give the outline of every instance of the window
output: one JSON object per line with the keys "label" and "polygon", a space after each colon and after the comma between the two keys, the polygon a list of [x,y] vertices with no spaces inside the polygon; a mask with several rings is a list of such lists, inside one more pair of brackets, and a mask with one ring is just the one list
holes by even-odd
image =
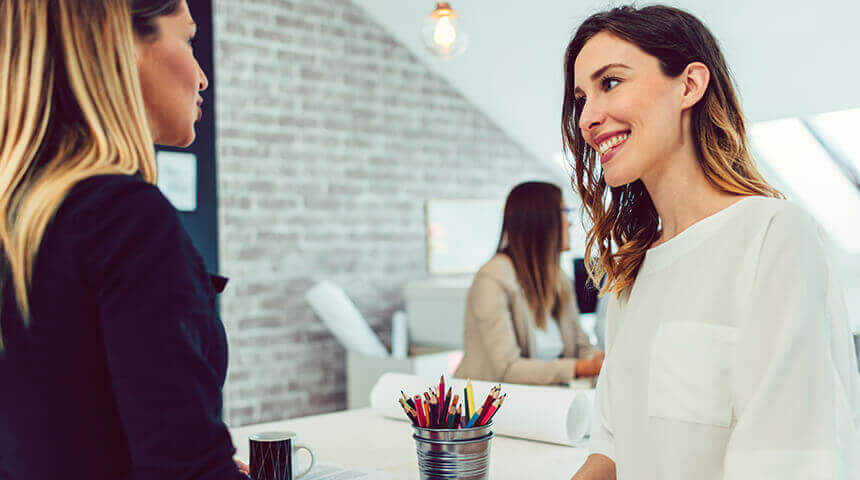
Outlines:
{"label": "window", "polygon": [[[756,123],[751,128],[752,145],[759,157],[779,176],[781,181],[791,191],[785,192],[789,198],[805,207],[847,252],[860,254],[860,190],[849,180],[849,176],[835,163],[831,156],[809,129],[797,117],[779,120]],[[814,120],[816,126],[823,126],[828,143],[832,137],[838,137],[840,143],[834,143],[847,157],[860,150],[860,140],[855,132],[850,132],[849,124],[856,130],[858,123],[856,119],[843,124],[843,117],[819,115]],[[853,155],[854,163],[860,157]]]}

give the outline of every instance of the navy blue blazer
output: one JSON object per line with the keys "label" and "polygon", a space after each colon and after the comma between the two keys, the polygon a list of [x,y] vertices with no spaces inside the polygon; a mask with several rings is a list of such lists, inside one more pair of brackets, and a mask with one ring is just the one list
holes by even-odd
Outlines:
{"label": "navy blue blazer", "polygon": [[182,226],[177,212],[157,188],[136,176],[104,175],[82,181],[67,195],[45,233],[36,259],[30,292],[31,321],[28,327],[23,326],[8,273],[3,275],[0,326],[6,350],[0,353],[0,479],[193,479],[246,480],[231,460],[235,450],[222,418],[222,389],[227,367],[227,346],[224,328],[216,312],[216,292],[202,260]]}

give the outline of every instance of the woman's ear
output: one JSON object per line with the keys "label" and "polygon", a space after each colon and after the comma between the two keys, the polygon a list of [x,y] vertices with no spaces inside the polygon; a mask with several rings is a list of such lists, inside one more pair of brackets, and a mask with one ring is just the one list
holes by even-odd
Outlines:
{"label": "woman's ear", "polygon": [[708,67],[704,64],[700,62],[691,62],[681,74],[684,88],[681,105],[684,110],[693,107],[704,95],[709,84],[710,74]]}

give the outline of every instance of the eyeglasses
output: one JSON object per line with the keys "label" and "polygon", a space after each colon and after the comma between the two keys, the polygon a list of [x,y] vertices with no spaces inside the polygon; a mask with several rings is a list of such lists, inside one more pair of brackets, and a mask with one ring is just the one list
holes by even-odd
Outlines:
{"label": "eyeglasses", "polygon": [[560,208],[560,210],[566,217],[569,222],[572,224],[575,216],[575,209],[570,207],[564,207]]}

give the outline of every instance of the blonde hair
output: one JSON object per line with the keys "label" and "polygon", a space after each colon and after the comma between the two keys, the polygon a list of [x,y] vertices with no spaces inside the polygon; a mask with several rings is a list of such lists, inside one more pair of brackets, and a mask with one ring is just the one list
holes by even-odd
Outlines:
{"label": "blonde hair", "polygon": [[[0,91],[5,92],[0,99],[0,242],[6,262],[2,283],[11,277],[18,306],[25,324],[29,324],[31,311],[28,298],[36,255],[47,227],[65,197],[75,184],[87,178],[104,174],[140,174],[146,182],[156,183],[155,154],[138,77],[129,0],[4,0],[0,4]],[[0,331],[0,350],[3,345]]]}
{"label": "blonde hair", "polygon": [[745,123],[729,72],[716,40],[704,25],[691,14],[675,8],[663,6],[651,6],[638,9],[627,5],[590,16],[578,29],[565,52],[565,92],[562,115],[562,134],[566,151],[574,157],[574,186],[582,198],[584,211],[591,224],[586,237],[586,265],[593,284],[601,286],[601,295],[607,292],[622,294],[632,286],[649,247],[659,237],[659,218],[650,196],[641,180],[623,186],[608,188],[602,174],[596,152],[585,142],[579,127],[580,109],[573,91],[575,87],[574,68],[575,60],[587,41],[599,32],[606,31],[634,44],[642,50],[658,59],[663,74],[676,78],[691,62],[702,62],[708,67],[711,77],[703,98],[691,109],[691,128],[699,164],[709,182],[720,191],[741,195],[757,195],[782,198],[782,194],[768,184],[756,168],[747,144]]}

